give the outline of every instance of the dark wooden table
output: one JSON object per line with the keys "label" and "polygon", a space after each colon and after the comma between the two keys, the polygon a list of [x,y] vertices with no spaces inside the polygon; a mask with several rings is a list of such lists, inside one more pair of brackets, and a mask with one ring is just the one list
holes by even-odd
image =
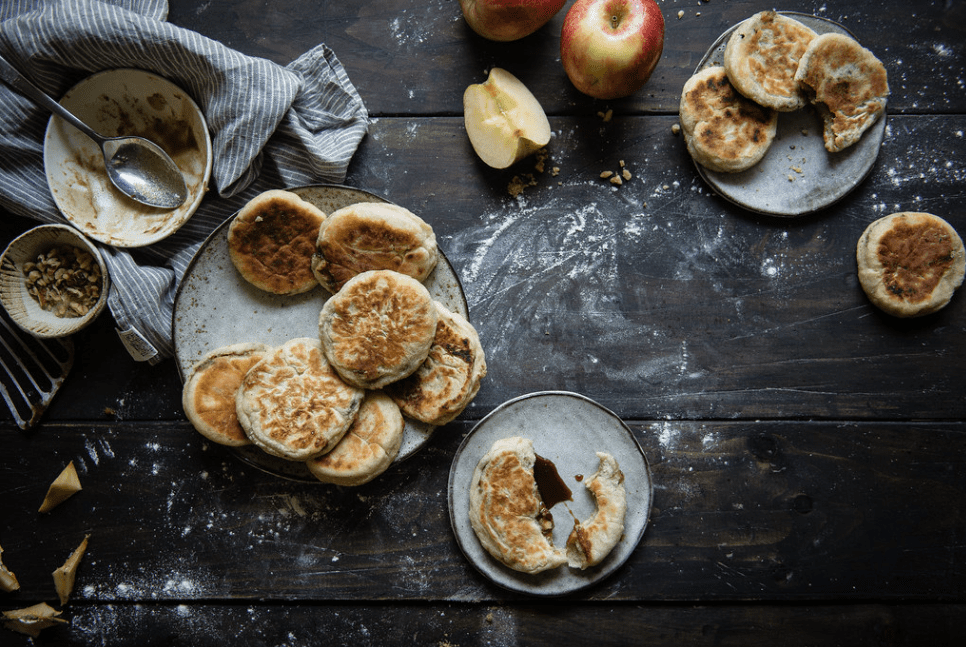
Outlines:
{"label": "dark wooden table", "polygon": [[[681,88],[708,47],[731,25],[773,4],[756,0],[663,1],[667,46],[651,81],[630,99],[594,101],[573,90],[558,61],[562,13],[536,34],[514,43],[489,43],[467,29],[455,0],[170,2],[169,20],[239,50],[284,64],[322,41],[337,52],[373,119],[345,181],[408,207],[428,220],[462,281],[490,371],[473,405],[411,458],[359,489],[295,483],[254,470],[196,433],[181,412],[179,375],[172,359],[151,367],[129,359],[106,316],[75,338],[75,367],[36,430],[22,432],[6,412],[0,416],[0,547],[23,588],[0,597],[3,610],[56,599],[50,576],[87,532],[92,538],[61,628],[48,629],[35,643],[81,645],[508,645],[555,644],[746,645],[964,644],[966,609],[966,294],[932,317],[898,321],[873,308],[857,283],[854,248],[867,223],[897,210],[926,211],[942,216],[966,235],[966,1],[918,3],[821,0],[780,6],[841,22],[885,62],[892,90],[885,139],[870,176],[841,202],[799,219],[758,216],[715,195],[699,176],[674,127]],[[595,587],[560,600],[509,593],[482,577],[462,555],[451,529],[445,491],[454,453],[475,422],[508,398],[543,390],[568,390],[591,397],[626,420],[650,462],[655,486],[650,524],[629,562]],[[469,146],[462,119],[462,91],[494,65],[516,73],[543,103],[554,131],[547,167],[560,167],[557,175],[535,172],[532,159],[504,172],[484,167]],[[35,512],[51,480],[73,459],[85,489],[48,516]],[[597,177],[622,159],[635,177],[618,189]],[[535,180],[518,198],[507,194],[510,180],[532,172]],[[32,224],[5,215],[4,242]],[[31,644],[28,638],[0,630],[0,645]]]}

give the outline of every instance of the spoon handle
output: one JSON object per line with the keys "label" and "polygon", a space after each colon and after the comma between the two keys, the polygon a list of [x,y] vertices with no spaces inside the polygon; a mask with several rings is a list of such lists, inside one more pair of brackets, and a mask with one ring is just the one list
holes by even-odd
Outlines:
{"label": "spoon handle", "polygon": [[33,100],[43,107],[56,114],[98,143],[102,142],[104,138],[71,113],[25,77],[11,64],[0,55],[0,78],[8,84],[11,88]]}

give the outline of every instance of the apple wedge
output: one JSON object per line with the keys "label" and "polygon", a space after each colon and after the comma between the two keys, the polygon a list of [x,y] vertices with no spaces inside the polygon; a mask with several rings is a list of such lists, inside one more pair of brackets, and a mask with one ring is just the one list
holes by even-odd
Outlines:
{"label": "apple wedge", "polygon": [[552,137],[548,119],[541,105],[525,85],[512,74],[501,68],[492,68],[485,83],[470,85],[464,93],[464,118],[466,130],[474,150],[485,163],[493,168],[504,169],[547,145]]}

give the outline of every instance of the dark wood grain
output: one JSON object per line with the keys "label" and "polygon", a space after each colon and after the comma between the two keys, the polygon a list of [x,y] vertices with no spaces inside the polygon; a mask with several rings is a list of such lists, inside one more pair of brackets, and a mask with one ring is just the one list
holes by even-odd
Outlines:
{"label": "dark wood grain", "polygon": [[[158,600],[404,600],[493,601],[518,598],[487,582],[463,556],[452,535],[447,498],[449,467],[468,425],[455,424],[439,429],[428,446],[365,487],[347,488],[285,481],[245,466],[223,448],[208,445],[188,424],[139,423],[63,425],[51,423],[9,445],[0,506],[6,525],[2,538],[5,563],[18,574],[23,588],[18,597],[42,599],[50,595],[50,574],[88,531],[93,537],[77,586],[75,601],[113,603]],[[966,512],[964,423],[834,423],[650,421],[631,426],[651,465],[655,489],[651,520],[640,546],[618,573],[578,597],[601,601],[782,600],[962,600],[966,592],[961,534]],[[76,464],[84,489],[49,515],[36,513],[49,482],[69,460]]]}
{"label": "dark wood grain", "polygon": [[[374,116],[462,114],[462,94],[467,84],[482,81],[488,68],[499,65],[520,76],[552,115],[589,115],[607,105],[622,113],[676,113],[682,87],[705,52],[723,32],[759,10],[777,8],[757,0],[664,0],[660,5],[667,25],[663,56],[645,89],[629,98],[611,102],[594,101],[573,90],[560,63],[560,32],[568,3],[551,22],[527,38],[509,43],[494,43],[478,37],[466,25],[455,0],[385,0],[381,2],[334,2],[310,0],[290,6],[251,1],[201,4],[186,0],[171,0],[169,14],[171,23],[199,31],[240,51],[286,64],[321,42],[336,51]],[[963,78],[966,11],[962,2],[881,5],[842,0],[823,0],[778,7],[823,17],[842,24],[884,61],[893,91],[889,110],[895,113],[966,113],[966,95],[958,81]]]}
{"label": "dark wood grain", "polygon": [[[597,643],[603,645],[962,645],[966,596],[966,299],[959,293],[942,312],[916,320],[895,320],[871,306],[856,281],[855,243],[868,223],[895,210],[929,211],[966,233],[962,204],[966,185],[966,1],[869,4],[832,0],[782,7],[839,21],[884,62],[890,79],[888,128],[871,174],[840,202],[802,218],[777,218],[748,212],[717,195],[702,181],[674,127],[681,88],[707,49],[726,29],[770,4],[754,0],[661,0],[668,32],[663,57],[649,84],[632,98],[595,102],[572,89],[558,60],[563,12],[537,33],[514,43],[491,43],[470,32],[453,0],[170,2],[169,20],[244,52],[285,64],[322,42],[337,53],[373,117],[345,181],[411,209],[429,221],[463,285],[490,369],[473,404],[414,456],[359,489],[287,481],[251,468],[194,432],[181,410],[179,377],[172,359],[153,366],[132,361],[119,342],[109,315],[74,337],[76,356],[71,374],[37,429],[24,433],[0,410],[0,547],[23,588],[0,596],[0,609],[56,600],[51,575],[88,532],[91,542],[64,616],[72,622],[33,641],[0,629],[2,645],[501,645]],[[449,469],[462,438],[495,406],[524,392],[572,390],[593,398],[626,420],[649,460],[656,489],[648,529],[629,561],[597,586],[562,599],[545,600],[508,592],[483,577],[462,555],[451,529],[447,495]],[[549,114],[553,133],[542,173],[531,158],[504,172],[488,168],[473,154],[462,121],[462,93],[497,65],[524,79]],[[36,512],[52,478],[73,460],[85,489],[48,515]],[[0,245],[33,223],[2,214]],[[634,177],[618,189],[598,177],[622,162]],[[518,197],[507,192],[515,177],[529,183]]]}

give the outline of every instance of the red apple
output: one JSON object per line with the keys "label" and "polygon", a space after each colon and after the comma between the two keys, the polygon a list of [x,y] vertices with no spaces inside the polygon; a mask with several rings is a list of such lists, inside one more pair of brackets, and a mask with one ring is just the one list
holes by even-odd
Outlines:
{"label": "red apple", "polygon": [[485,38],[497,41],[510,41],[522,38],[534,32],[548,22],[563,6],[566,0],[459,0],[465,20],[476,33]]}
{"label": "red apple", "polygon": [[561,57],[564,68],[573,85],[584,94],[600,99],[614,99],[630,95],[642,87],[650,77],[662,54],[664,41],[664,18],[655,0],[577,0],[569,10],[564,21],[561,38]]}

